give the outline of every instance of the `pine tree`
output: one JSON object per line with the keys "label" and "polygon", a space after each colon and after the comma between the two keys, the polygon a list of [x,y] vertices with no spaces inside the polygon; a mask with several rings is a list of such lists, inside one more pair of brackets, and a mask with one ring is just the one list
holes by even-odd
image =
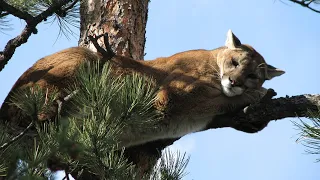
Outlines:
{"label": "pine tree", "polygon": [[45,179],[47,173],[62,170],[71,174],[77,179],[81,177],[81,172],[90,172],[98,179],[170,179],[175,180],[180,179],[185,175],[184,170],[189,158],[180,154],[176,156],[169,152],[165,153],[163,158],[150,174],[142,177],[138,169],[124,157],[124,149],[118,146],[119,141],[117,137],[121,135],[123,127],[130,126],[137,128],[142,128],[142,124],[150,124],[150,127],[155,127],[161,113],[154,110],[153,105],[156,89],[151,78],[136,74],[117,77],[111,75],[111,69],[108,62],[102,66],[98,63],[85,63],[80,67],[75,84],[70,86],[67,90],[72,97],[67,100],[71,106],[65,116],[59,114],[54,121],[42,123],[38,121],[38,117],[48,112],[55,102],[57,93],[50,93],[38,87],[17,91],[12,97],[12,102],[28,117],[32,120],[26,130],[29,134],[25,132],[20,136],[12,140],[9,127],[1,127],[7,130],[1,132],[0,143],[11,142],[1,146],[0,152],[1,156],[0,168],[2,175],[10,179]]}
{"label": "pine tree", "polygon": [[[56,117],[55,122],[38,123],[37,118],[49,111],[51,106],[55,101],[56,93],[48,94],[46,90],[35,87],[17,93],[12,97],[14,104],[22,110],[32,121],[22,129],[15,129],[9,124],[1,124],[0,139],[0,176],[5,176],[9,179],[43,179],[51,171],[63,170],[75,177],[81,177],[85,179],[118,179],[130,177],[140,179],[139,169],[127,160],[123,149],[119,148],[117,138],[121,133],[122,127],[130,125],[138,127],[145,123],[157,123],[157,117],[162,115],[153,111],[151,107],[154,90],[151,79],[137,75],[113,79],[107,79],[101,74],[108,73],[108,68],[107,64],[103,69],[98,68],[96,64],[88,64],[79,72],[78,83],[82,86],[69,86],[70,96],[65,97],[65,102],[59,102],[61,113],[67,108],[66,102],[72,105],[68,115],[62,114]],[[89,31],[100,32],[102,26],[115,29],[128,25],[122,22],[131,18],[116,17],[109,21],[103,21],[95,16],[96,11],[86,14],[88,9],[86,1],[72,0],[0,0],[0,32],[9,30],[9,23],[8,16],[13,15],[26,21],[28,24],[20,35],[8,42],[6,47],[0,54],[0,72],[11,58],[16,48],[27,41],[32,34],[37,34],[37,26],[40,22],[47,21],[58,22],[61,34],[68,36],[73,34],[69,27],[79,25],[79,11],[86,15],[81,17],[81,36],[79,44],[88,47],[92,42],[88,41],[87,36]],[[120,38],[121,34],[126,37],[135,26],[122,28],[127,32],[112,31],[117,33],[110,39],[112,48],[117,49],[125,55],[138,59],[143,59],[145,24],[146,26],[148,0],[143,0],[140,5],[131,7],[140,20],[138,36],[134,37],[134,32],[130,37]],[[185,175],[183,171],[189,158],[184,155],[177,157],[169,153],[162,157],[155,170],[144,178],[165,179],[179,179]],[[305,108],[316,109],[317,96],[297,97],[298,101],[291,101],[294,97],[285,99],[280,102],[290,102],[289,106],[306,107],[304,108],[295,108],[300,112],[291,112],[285,105],[278,110],[281,114],[276,111],[270,111],[275,115],[263,120],[268,121],[279,118],[284,118],[282,111],[289,112],[285,117],[305,116]],[[313,126],[303,122],[299,126],[302,132],[301,140],[311,149],[313,154],[318,154],[319,126],[319,116],[312,116]],[[293,1],[310,9],[315,10],[311,5],[317,5],[318,1]],[[254,111],[263,118],[261,110],[267,115],[270,110],[261,108],[249,108],[249,113]],[[243,116],[232,115],[237,117],[236,123],[241,125],[248,120],[248,116]],[[111,8],[123,6],[118,0],[112,0],[115,4]],[[105,1],[95,1],[99,7],[103,7]],[[229,127],[222,123],[210,128]],[[175,140],[171,140],[160,147],[161,149]],[[306,103],[302,100],[310,100],[310,103]],[[79,3],[83,3],[82,10]],[[99,92],[105,96],[98,96]],[[76,87],[85,87],[80,90]],[[128,46],[126,41],[131,42]],[[86,68],[88,66],[96,68]]]}

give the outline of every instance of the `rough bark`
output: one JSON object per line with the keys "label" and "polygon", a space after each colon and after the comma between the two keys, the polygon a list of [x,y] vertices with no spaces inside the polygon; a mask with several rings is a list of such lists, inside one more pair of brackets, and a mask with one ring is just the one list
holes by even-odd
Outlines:
{"label": "rough bark", "polygon": [[[145,38],[148,7],[149,0],[87,0],[82,2],[80,11],[81,17],[80,36],[79,45],[87,47],[95,51],[94,45],[86,38],[90,34],[98,35],[108,33],[109,37],[109,43],[114,52],[119,55],[130,57],[137,60],[142,60],[144,56]],[[103,39],[100,42],[103,47]]]}
{"label": "rough bark", "polygon": [[[217,116],[212,122],[206,129],[210,129],[231,127],[241,131],[245,131],[246,132],[257,124],[263,124],[267,125],[271,121],[281,120],[288,117],[308,117],[310,111],[318,112],[320,107],[320,94],[312,95],[306,94],[304,95],[300,95],[289,97],[289,96],[272,99],[255,104],[248,107],[242,110],[226,115]],[[160,140],[143,145],[132,147],[130,153],[136,153],[143,150],[145,156],[150,156],[158,157],[158,153],[166,147],[174,143],[178,139],[170,139]],[[130,156],[132,158],[138,158],[136,155],[136,157]],[[258,130],[258,131],[263,129],[265,126]],[[151,164],[145,164],[148,165],[153,165]]]}
{"label": "rough bark", "polygon": [[[147,18],[149,0],[82,0],[80,8],[81,21],[80,28],[80,35],[79,46],[87,47],[95,51],[97,51],[93,43],[89,41],[88,36],[93,35],[98,36],[107,33],[109,38],[108,41],[106,41],[101,37],[98,42],[100,46],[105,47],[104,41],[105,42],[109,42],[109,44],[115,54],[133,58],[137,60],[143,60],[144,56],[145,38]],[[128,158],[132,161],[141,169],[143,173],[149,170],[153,165],[159,154],[157,150],[156,146],[145,145],[137,147],[129,148],[126,151]]]}
{"label": "rough bark", "polygon": [[[255,123],[268,123],[274,120],[274,121],[290,117],[309,117],[309,111],[318,112],[320,105],[320,95],[318,94],[314,95],[306,94],[305,95],[301,95],[289,97],[282,97],[263,102],[249,106],[245,111],[239,111],[232,114],[217,117],[216,121],[215,121],[208,126],[208,129],[216,128],[231,127],[243,131],[242,128],[245,128]],[[228,121],[224,120],[228,117]]]}

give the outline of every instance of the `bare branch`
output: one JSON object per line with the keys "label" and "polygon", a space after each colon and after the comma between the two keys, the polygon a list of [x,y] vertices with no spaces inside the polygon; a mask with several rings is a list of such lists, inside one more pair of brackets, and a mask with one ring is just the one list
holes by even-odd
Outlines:
{"label": "bare branch", "polygon": [[56,101],[58,105],[58,115],[62,114],[61,113],[61,111],[63,103],[68,101],[74,96],[78,93],[78,90],[76,90],[70,93],[70,94],[66,96],[62,99],[60,100],[61,99],[56,100]]}
{"label": "bare branch", "polygon": [[2,18],[10,14],[11,13],[6,12],[2,12],[0,15],[0,18]]}
{"label": "bare branch", "polygon": [[66,176],[61,180],[70,180],[69,175],[69,166],[66,166],[64,169],[65,174]]}
{"label": "bare branch", "polygon": [[307,8],[315,12],[320,13],[320,10],[317,10],[311,7],[310,8],[310,4],[314,1],[313,0],[307,1],[302,0],[304,1],[290,0],[289,1],[302,5],[300,6],[302,6]]}
{"label": "bare branch", "polygon": [[314,0],[310,0],[310,1],[306,3],[308,5],[312,3],[313,1]]}
{"label": "bare branch", "polygon": [[[107,59],[111,59],[115,54],[112,49],[109,43],[108,38],[108,33],[105,33],[98,36],[95,36],[95,37],[91,35],[88,35],[88,37],[95,47],[99,53],[101,53],[103,57]],[[97,42],[99,38],[102,38],[100,37],[104,37],[104,43],[106,47],[106,51],[103,47],[100,46],[98,42]]]}
{"label": "bare branch", "polygon": [[108,52],[111,53],[111,56],[114,56],[115,54],[113,51],[109,42],[109,38],[108,33],[105,33],[104,36],[104,45],[105,45]]}
{"label": "bare branch", "polygon": [[[21,33],[21,34],[14,38],[8,41],[7,44],[4,49],[2,54],[0,54],[0,72],[12,57],[14,53],[16,48],[23,44],[27,42],[28,38],[30,37],[32,33],[36,34],[37,32],[36,26],[41,22],[44,21],[50,16],[57,12],[61,12],[62,7],[70,2],[74,2],[72,0],[68,0],[54,1],[57,3],[55,3],[50,7],[35,17],[34,17],[27,13],[20,11],[6,3],[4,0],[0,0],[0,5],[2,9],[8,11],[9,13],[14,15],[20,18],[25,20],[27,24]],[[77,3],[70,3],[74,5]],[[74,0],[77,1],[79,0]],[[9,8],[7,9],[4,8]]]}
{"label": "bare branch", "polygon": [[33,120],[25,129],[16,136],[11,139],[10,141],[5,143],[0,146],[0,150],[2,150],[6,148],[13,143],[19,139],[33,126],[34,122]]}

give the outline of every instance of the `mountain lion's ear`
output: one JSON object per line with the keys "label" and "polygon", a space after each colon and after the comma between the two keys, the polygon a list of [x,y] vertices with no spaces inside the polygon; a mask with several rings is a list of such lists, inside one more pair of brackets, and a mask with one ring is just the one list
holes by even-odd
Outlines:
{"label": "mountain lion's ear", "polygon": [[227,39],[225,43],[225,46],[230,49],[234,49],[240,46],[241,46],[241,42],[240,41],[233,33],[233,32],[229,29],[227,33]]}
{"label": "mountain lion's ear", "polygon": [[267,65],[266,76],[265,75],[266,80],[269,80],[277,76],[279,76],[285,73],[286,72],[282,70],[274,67],[270,65]]}

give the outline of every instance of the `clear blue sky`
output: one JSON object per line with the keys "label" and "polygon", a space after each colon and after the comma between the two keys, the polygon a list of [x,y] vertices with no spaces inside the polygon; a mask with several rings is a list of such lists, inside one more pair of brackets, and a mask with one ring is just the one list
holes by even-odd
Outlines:
{"label": "clear blue sky", "polygon": [[[307,93],[319,93],[320,85],[318,80],[320,63],[319,59],[320,47],[320,23],[319,25],[320,15],[309,10],[283,0],[287,5],[277,0],[248,0],[244,1],[234,0],[224,1],[202,0],[194,1],[190,0],[160,1],[152,0],[149,7],[149,15],[147,29],[146,59],[153,59],[160,56],[168,56],[178,52],[193,49],[213,49],[224,45],[227,30],[232,29],[242,42],[252,45],[262,54],[268,63],[285,70],[286,74],[265,84],[265,87],[272,87],[277,91],[279,96],[292,95]],[[244,180],[282,180],[286,179],[295,180],[307,179],[312,180],[320,180],[319,163],[315,163],[317,156],[308,155],[304,152],[305,147],[294,141],[299,137],[291,121],[298,121],[298,119],[285,119],[270,123],[266,129],[256,134],[248,134],[228,128],[211,130],[186,136],[174,144],[173,149],[179,149],[191,155],[191,159],[187,169],[190,174],[184,179],[209,180],[231,179]],[[2,102],[10,89],[19,76],[38,59],[62,49],[77,45],[78,38],[73,38],[69,41],[62,37],[55,43],[58,31],[55,25],[41,24],[38,35],[33,35],[27,43],[18,48],[11,61],[0,74],[2,85],[0,91],[0,102]],[[6,33],[11,35],[0,34],[0,50],[3,48],[8,39],[12,38],[21,31],[24,26],[21,21],[13,21],[13,30]]]}

